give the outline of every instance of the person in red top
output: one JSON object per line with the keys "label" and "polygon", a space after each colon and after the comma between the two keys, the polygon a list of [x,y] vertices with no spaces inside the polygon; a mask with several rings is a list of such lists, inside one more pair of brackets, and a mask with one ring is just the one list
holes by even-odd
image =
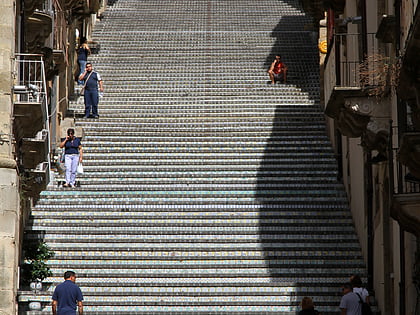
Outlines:
{"label": "person in red top", "polygon": [[280,55],[276,55],[275,59],[271,65],[268,71],[270,78],[272,84],[275,84],[277,80],[278,81],[282,83],[286,83],[287,70],[288,70],[286,65],[281,61],[281,57]]}

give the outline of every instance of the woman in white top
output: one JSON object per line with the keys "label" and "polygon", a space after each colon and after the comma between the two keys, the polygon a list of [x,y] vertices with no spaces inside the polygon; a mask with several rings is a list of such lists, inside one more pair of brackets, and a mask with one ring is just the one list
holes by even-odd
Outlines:
{"label": "woman in white top", "polygon": [[369,294],[368,290],[362,287],[362,283],[361,278],[357,275],[352,275],[350,278],[350,283],[352,284],[353,288],[353,292],[359,295],[362,299],[364,301],[369,304]]}

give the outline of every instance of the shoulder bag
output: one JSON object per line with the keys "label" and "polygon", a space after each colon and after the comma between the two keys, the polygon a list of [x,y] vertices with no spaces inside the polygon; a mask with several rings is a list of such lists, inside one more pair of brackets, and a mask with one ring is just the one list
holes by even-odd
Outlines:
{"label": "shoulder bag", "polygon": [[94,71],[91,71],[84,84],[80,91],[80,95],[83,96],[84,96],[85,90],[86,85],[89,79],[93,72]]}

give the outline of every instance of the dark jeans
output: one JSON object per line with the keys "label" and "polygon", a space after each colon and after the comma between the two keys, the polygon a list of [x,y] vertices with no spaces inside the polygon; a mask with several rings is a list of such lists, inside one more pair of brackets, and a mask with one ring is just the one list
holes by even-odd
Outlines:
{"label": "dark jeans", "polygon": [[85,117],[89,117],[92,111],[92,116],[98,116],[98,105],[99,99],[98,90],[96,89],[89,90],[85,90],[84,96],[85,108]]}
{"label": "dark jeans", "polygon": [[285,73],[281,72],[278,74],[274,74],[274,78],[276,82],[283,82],[284,80],[284,74]]}
{"label": "dark jeans", "polygon": [[[80,75],[84,73],[87,61],[85,60],[78,60],[78,61],[80,72],[78,76],[79,79],[79,77]],[[77,79],[79,85],[83,85],[83,81],[82,81],[78,79],[78,80]]]}

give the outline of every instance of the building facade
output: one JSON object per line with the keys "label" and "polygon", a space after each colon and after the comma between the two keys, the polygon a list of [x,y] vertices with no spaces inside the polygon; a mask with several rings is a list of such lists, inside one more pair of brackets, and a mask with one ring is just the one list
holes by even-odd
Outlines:
{"label": "building facade", "polygon": [[1,36],[0,53],[0,182],[0,258],[0,314],[15,314],[17,310],[16,297],[19,284],[19,266],[22,258],[20,252],[23,231],[30,206],[50,181],[52,164],[60,133],[60,126],[65,120],[69,102],[74,96],[74,77],[78,70],[75,55],[79,40],[83,36],[89,40],[92,28],[106,2],[102,0],[2,0],[0,4],[0,32]]}
{"label": "building facade", "polygon": [[[315,26],[322,22],[320,42],[325,42],[327,47],[321,71],[323,86],[323,104],[327,117],[327,131],[333,144],[341,170],[340,176],[345,185],[355,223],[369,271],[368,287],[373,291],[382,314],[418,314],[420,306],[419,296],[420,274],[420,71],[419,53],[420,49],[420,10],[417,0],[302,0],[305,9],[313,14]],[[30,205],[51,180],[51,167],[61,128],[66,119],[69,101],[74,97],[74,78],[78,72],[75,53],[81,36],[89,40],[93,25],[106,4],[106,0],[2,0],[0,4],[1,29],[0,54],[0,194],[0,250],[3,254],[0,263],[0,314],[13,314],[17,312],[16,297],[19,284],[19,272],[21,240]]]}
{"label": "building facade", "polygon": [[408,0],[344,0],[304,1],[305,7],[313,13],[315,24],[320,21],[320,44],[327,46],[321,67],[321,76],[323,84],[323,104],[327,119],[327,131],[332,142],[340,168],[340,176],[345,185],[354,221],[368,268],[368,286],[373,292],[382,314],[419,314],[420,252],[419,240],[420,232],[420,126],[418,122],[420,103],[420,68],[419,58],[420,12],[418,1]]}

